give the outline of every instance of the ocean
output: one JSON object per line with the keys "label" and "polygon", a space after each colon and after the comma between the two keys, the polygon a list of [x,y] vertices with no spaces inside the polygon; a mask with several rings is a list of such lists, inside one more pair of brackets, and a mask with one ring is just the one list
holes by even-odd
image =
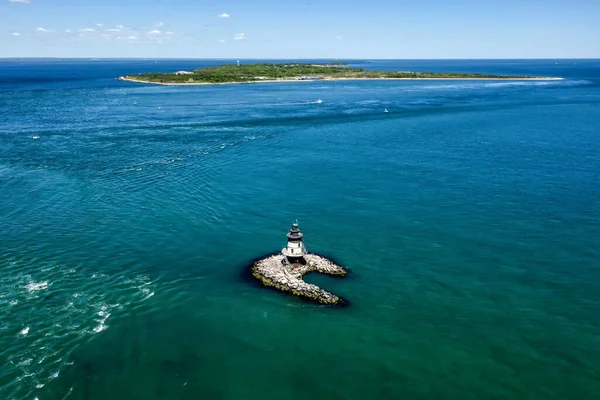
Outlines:
{"label": "ocean", "polygon": [[[600,60],[348,60],[349,65],[381,70],[474,72],[564,77],[562,81],[350,81],[171,87],[117,81],[117,76],[152,71],[174,71],[221,64],[224,60],[91,60],[13,59],[0,62],[0,399],[37,400],[162,399],[594,399],[600,394]],[[247,276],[252,260],[285,247],[287,230],[297,218],[308,250],[330,257],[352,272],[343,279],[310,274],[306,279],[350,301],[346,308],[322,307],[258,285]]]}

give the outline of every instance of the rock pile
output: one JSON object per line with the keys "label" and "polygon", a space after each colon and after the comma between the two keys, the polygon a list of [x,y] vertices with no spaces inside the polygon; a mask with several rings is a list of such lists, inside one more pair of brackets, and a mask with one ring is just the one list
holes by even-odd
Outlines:
{"label": "rock pile", "polygon": [[285,265],[283,254],[276,254],[260,260],[255,263],[252,268],[252,275],[264,285],[270,287],[318,302],[322,304],[335,305],[339,305],[344,303],[343,299],[312,284],[304,282],[302,278],[305,274],[314,271],[335,276],[344,276],[347,274],[346,270],[342,267],[325,258],[315,254],[308,254],[304,256],[306,264]]}

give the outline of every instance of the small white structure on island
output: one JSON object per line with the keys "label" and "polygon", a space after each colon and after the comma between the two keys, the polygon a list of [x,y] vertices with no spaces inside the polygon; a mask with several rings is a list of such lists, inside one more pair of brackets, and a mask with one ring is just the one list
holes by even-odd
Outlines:
{"label": "small white structure on island", "polygon": [[295,264],[306,265],[306,261],[305,256],[308,253],[302,241],[303,235],[300,231],[298,225],[297,220],[292,226],[290,230],[287,234],[288,242],[286,248],[282,249],[282,253],[284,257],[282,261],[285,264],[290,266]]}
{"label": "small white structure on island", "polygon": [[189,71],[185,71],[181,70],[183,71],[178,71],[174,74],[177,75],[190,75],[194,73]]}

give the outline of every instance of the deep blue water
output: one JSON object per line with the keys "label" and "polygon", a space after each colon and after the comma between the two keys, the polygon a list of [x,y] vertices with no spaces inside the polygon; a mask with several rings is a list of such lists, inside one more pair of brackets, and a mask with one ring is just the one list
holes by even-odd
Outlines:
{"label": "deep blue water", "polygon": [[[116,77],[132,73],[188,69],[219,64],[222,60],[0,60],[0,383],[1,399],[365,399],[594,399],[600,392],[600,60],[350,60],[350,64],[372,69],[473,72],[564,77],[563,81],[363,81],[277,83],[186,87],[161,87],[117,81]],[[309,250],[332,257],[353,271],[345,280],[310,275],[307,279],[350,300],[350,308],[323,308],[252,284],[245,273],[252,259],[284,247],[287,228],[298,217]]]}

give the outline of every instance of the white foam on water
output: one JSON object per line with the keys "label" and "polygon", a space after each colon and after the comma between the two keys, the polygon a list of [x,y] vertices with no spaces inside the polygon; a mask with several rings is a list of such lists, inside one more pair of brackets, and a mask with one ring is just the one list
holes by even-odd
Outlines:
{"label": "white foam on water", "polygon": [[118,302],[116,305],[110,305],[102,304],[99,310],[95,313],[101,318],[95,319],[98,325],[93,328],[92,331],[94,334],[99,333],[105,330],[109,327],[106,323],[107,319],[111,316],[111,313],[107,311],[116,306],[119,306]]}
{"label": "white foam on water", "polygon": [[151,297],[154,296],[155,293],[149,289],[145,288],[141,288],[141,292],[146,295],[145,296],[142,300],[142,301],[146,300]]}
{"label": "white foam on water", "polygon": [[154,296],[155,293],[154,292],[150,292],[146,297],[141,300],[146,300],[153,296]]}
{"label": "white foam on water", "polygon": [[38,282],[40,283],[32,282],[27,285],[26,284],[26,289],[31,293],[36,292],[34,291],[44,290],[48,288],[48,282],[46,281],[42,282]]}
{"label": "white foam on water", "polygon": [[561,84],[561,81],[512,81],[510,82],[495,82],[485,83],[482,87],[500,87],[521,86],[541,86]]}
{"label": "white foam on water", "polygon": [[108,318],[115,318],[116,310],[125,310],[129,307],[134,307],[154,295],[155,282],[146,275],[126,271],[107,274],[99,271],[87,272],[79,266],[75,268],[53,264],[9,262],[0,265],[17,273],[4,274],[0,279],[0,310],[10,310],[9,314],[1,315],[0,332],[16,332],[20,340],[11,340],[5,335],[0,334],[0,349],[10,347],[10,352],[2,355],[8,358],[1,370],[16,376],[10,385],[0,388],[0,399],[11,398],[34,398],[36,391],[47,385],[48,381],[57,378],[64,367],[73,364],[67,357],[76,347],[109,328]]}
{"label": "white foam on water", "polygon": [[16,365],[20,367],[32,365],[31,364],[33,360],[34,359],[29,358],[29,359],[24,360],[17,364]]}
{"label": "white foam on water", "polygon": [[103,324],[105,323],[99,323],[101,324],[93,328],[93,331],[97,333],[99,333],[107,329],[108,327],[108,325]]}
{"label": "white foam on water", "polygon": [[405,88],[404,91],[421,91],[426,90],[430,91],[435,90],[447,91],[458,90],[476,90],[488,88],[515,87],[549,86],[552,85],[564,85],[566,84],[571,85],[575,82],[559,80],[536,81],[532,80],[526,81],[516,81],[473,81],[457,83],[433,84],[411,86],[410,88]]}
{"label": "white foam on water", "polygon": [[356,104],[363,105],[368,105],[379,104],[382,102],[379,100],[362,100],[364,101],[360,101],[356,102]]}
{"label": "white foam on water", "polygon": [[455,84],[449,84],[431,85],[427,85],[419,87],[417,85],[416,89],[439,90],[456,90],[475,89],[483,87],[484,84],[480,83],[457,83]]}
{"label": "white foam on water", "polygon": [[17,377],[17,381],[20,381],[29,377],[34,376],[34,374],[32,373],[24,373],[26,374],[21,375],[23,376]]}

